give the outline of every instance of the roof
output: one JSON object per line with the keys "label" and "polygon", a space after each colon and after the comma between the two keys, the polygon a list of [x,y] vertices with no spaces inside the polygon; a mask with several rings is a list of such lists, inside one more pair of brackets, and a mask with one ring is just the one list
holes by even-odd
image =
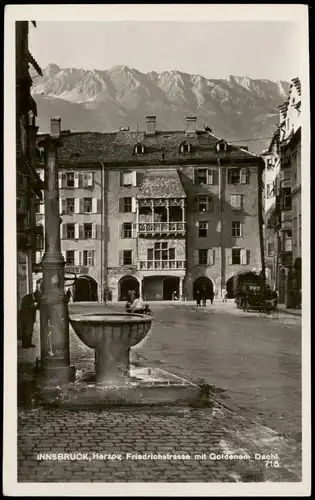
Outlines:
{"label": "roof", "polygon": [[[61,134],[62,146],[59,150],[59,163],[73,163],[77,164],[92,163],[124,164],[129,163],[141,164],[174,163],[197,163],[201,161],[208,161],[216,162],[218,158],[222,159],[226,158],[234,161],[248,159],[253,160],[253,156],[259,161],[260,157],[229,143],[226,153],[216,151],[216,144],[221,140],[208,131],[204,130],[192,134],[186,135],[185,131],[156,131],[154,135],[147,135],[141,131],[122,131],[110,133],[86,132],[80,132]],[[191,152],[180,153],[180,145],[184,142],[191,143]],[[144,154],[135,154],[134,147],[138,142],[146,148]],[[38,138],[43,140],[45,134]]]}
{"label": "roof", "polygon": [[186,198],[186,194],[183,187],[177,170],[173,169],[169,169],[164,172],[160,170],[149,171],[145,176],[141,184],[137,198]]}

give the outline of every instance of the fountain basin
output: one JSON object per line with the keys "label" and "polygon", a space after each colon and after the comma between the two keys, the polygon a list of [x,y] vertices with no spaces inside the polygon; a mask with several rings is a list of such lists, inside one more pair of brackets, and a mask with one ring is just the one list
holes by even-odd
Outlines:
{"label": "fountain basin", "polygon": [[129,376],[130,362],[130,348],[136,345],[143,340],[150,330],[152,322],[152,317],[145,315],[113,313],[85,313],[70,316],[69,321],[75,332],[83,343],[87,346],[95,350],[95,358],[96,380],[99,383],[103,383],[111,385],[119,384],[128,380]]}

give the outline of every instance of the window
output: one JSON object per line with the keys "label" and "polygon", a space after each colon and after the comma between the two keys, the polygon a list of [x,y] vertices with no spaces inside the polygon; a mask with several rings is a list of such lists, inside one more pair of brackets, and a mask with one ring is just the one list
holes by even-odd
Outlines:
{"label": "window", "polygon": [[74,239],[75,237],[75,224],[71,223],[66,225],[66,233],[67,239]]}
{"label": "window", "polygon": [[92,198],[84,198],[84,202],[83,209],[85,213],[92,213]]}
{"label": "window", "polygon": [[292,231],[286,231],[284,234],[284,251],[287,252],[292,252]]}
{"label": "window", "polygon": [[221,141],[217,143],[216,147],[217,151],[223,152],[227,150],[227,143],[225,141]]}
{"label": "window", "polygon": [[284,188],[283,191],[283,208],[286,209],[291,209],[291,189],[290,187],[288,188]]}
{"label": "window", "polygon": [[83,253],[83,265],[89,267],[94,266],[94,250],[84,250]]}
{"label": "window", "polygon": [[123,212],[127,213],[132,212],[132,198],[130,197],[126,197],[124,198],[123,199]]}
{"label": "window", "polygon": [[231,195],[230,198],[230,203],[233,210],[241,210],[242,208],[242,195],[236,194],[238,195]]}
{"label": "window", "polygon": [[275,252],[275,247],[274,242],[270,242],[269,244],[268,242],[267,251],[267,256],[269,257],[273,257]]}
{"label": "window", "polygon": [[84,223],[84,239],[91,239],[92,237],[92,223]]}
{"label": "window", "polygon": [[191,145],[192,144],[188,143],[185,142],[180,145],[180,152],[183,153],[190,153],[191,151]]}
{"label": "window", "polygon": [[198,169],[197,171],[196,180],[196,184],[200,185],[205,184],[207,184],[207,169]]}
{"label": "window", "polygon": [[144,154],[145,150],[144,145],[140,144],[139,142],[135,147],[134,149],[134,153],[137,154]]}
{"label": "window", "polygon": [[208,253],[207,249],[199,249],[199,265],[207,265],[207,261]]}
{"label": "window", "polygon": [[93,186],[93,173],[83,173],[82,176],[83,181],[82,183],[84,188],[91,187]]}
{"label": "window", "polygon": [[241,237],[242,235],[242,226],[240,221],[232,221],[232,236],[235,237]]}
{"label": "window", "polygon": [[175,260],[175,248],[168,248],[168,242],[158,242],[154,244],[154,248],[148,249],[147,250],[147,260],[150,261],[160,261],[160,260],[164,261]]}
{"label": "window", "polygon": [[210,197],[206,196],[198,196],[197,199],[197,208],[199,212],[205,212],[212,209],[212,200]]}
{"label": "window", "polygon": [[75,209],[75,205],[74,198],[67,198],[66,201],[66,205],[65,210],[66,214],[73,214]]}
{"label": "window", "polygon": [[130,250],[124,250],[123,253],[123,265],[132,265],[132,251]]}
{"label": "window", "polygon": [[71,188],[74,187],[74,172],[68,172],[70,173],[66,173],[66,186],[67,188]]}
{"label": "window", "polygon": [[129,223],[123,223],[122,228],[122,238],[132,238],[132,223],[127,222]]}
{"label": "window", "polygon": [[200,221],[199,224],[199,237],[207,237],[208,229],[208,223],[203,221]]}
{"label": "window", "polygon": [[125,186],[132,186],[132,172],[123,172],[122,177],[122,185]]}
{"label": "window", "polygon": [[36,251],[40,251],[44,249],[44,239],[43,226],[37,226],[36,229],[37,230],[35,238],[36,238],[35,241]]}
{"label": "window", "polygon": [[234,249],[233,247],[232,252],[232,265],[237,265],[241,264],[241,249]]}
{"label": "window", "polygon": [[214,171],[213,169],[201,168],[202,169],[197,169],[195,172],[195,184],[200,185],[208,184],[210,185],[214,184]]}
{"label": "window", "polygon": [[68,250],[70,251],[66,251],[66,265],[73,266],[75,263],[75,252],[72,250]]}
{"label": "window", "polygon": [[229,168],[228,171],[228,183],[231,184],[245,184],[248,182],[247,177],[247,169],[245,168]]}

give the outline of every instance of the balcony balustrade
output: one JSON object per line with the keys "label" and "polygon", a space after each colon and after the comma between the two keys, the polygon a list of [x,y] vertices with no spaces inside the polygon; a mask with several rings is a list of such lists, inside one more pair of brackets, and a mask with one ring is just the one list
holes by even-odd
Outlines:
{"label": "balcony balustrade", "polygon": [[139,261],[138,264],[138,269],[141,270],[168,270],[172,269],[174,270],[179,269],[183,270],[186,266],[186,262],[185,261],[177,260],[172,260],[166,261],[161,260],[157,261]]}
{"label": "balcony balustrade", "polygon": [[139,222],[136,226],[138,235],[142,235],[165,234],[171,234],[169,233],[178,234],[184,234],[186,231],[186,222]]}

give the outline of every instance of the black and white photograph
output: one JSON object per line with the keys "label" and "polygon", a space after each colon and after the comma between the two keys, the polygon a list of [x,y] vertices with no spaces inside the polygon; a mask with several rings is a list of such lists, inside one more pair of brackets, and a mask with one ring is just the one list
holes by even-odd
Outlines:
{"label": "black and white photograph", "polygon": [[4,494],[11,496],[116,496],[190,496],[310,495],[310,433],[310,110],[307,6],[266,4],[80,5],[7,5],[5,14],[4,173]]}

